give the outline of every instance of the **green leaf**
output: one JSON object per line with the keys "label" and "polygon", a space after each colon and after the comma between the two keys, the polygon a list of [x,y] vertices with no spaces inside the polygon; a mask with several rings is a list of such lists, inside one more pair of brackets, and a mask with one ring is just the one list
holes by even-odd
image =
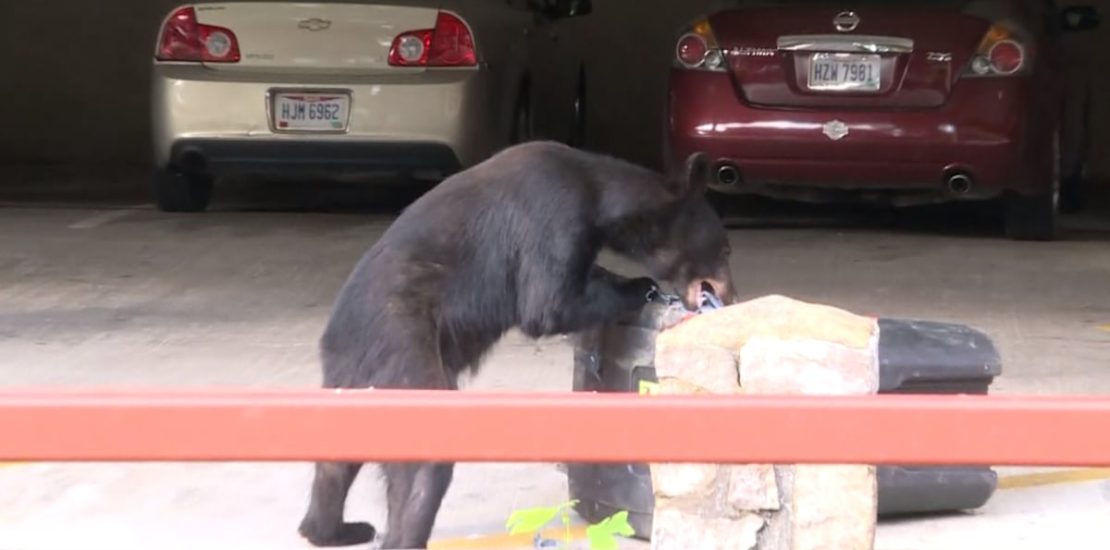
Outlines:
{"label": "green leaf", "polygon": [[514,511],[507,520],[505,528],[509,530],[511,534],[534,532],[539,530],[557,516],[558,516],[562,506],[554,507],[543,507]]}
{"label": "green leaf", "polygon": [[512,534],[526,533],[538,531],[562,513],[562,522],[569,528],[570,518],[569,510],[580,501],[574,499],[553,507],[541,507],[515,511],[511,514],[506,523],[505,527]]}
{"label": "green leaf", "polygon": [[627,519],[628,511],[620,511],[596,524],[588,527],[586,532],[591,550],[617,550],[618,546],[617,541],[614,535],[630,536],[634,535],[634,531]]}
{"label": "green leaf", "polygon": [[632,536],[636,533],[628,521],[628,511],[620,511],[602,521],[612,533],[628,537]]}
{"label": "green leaf", "polygon": [[615,537],[600,524],[588,526],[586,532],[590,550],[617,550],[618,546]]}

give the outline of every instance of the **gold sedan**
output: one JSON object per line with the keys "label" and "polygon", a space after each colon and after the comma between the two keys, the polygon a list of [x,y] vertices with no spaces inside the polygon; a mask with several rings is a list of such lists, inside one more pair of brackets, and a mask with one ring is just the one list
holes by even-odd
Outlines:
{"label": "gold sedan", "polygon": [[[558,51],[557,41],[546,39],[559,23],[589,12],[589,0],[389,0],[385,3],[218,2],[183,5],[168,13],[157,36],[152,75],[152,139],[155,170],[152,183],[157,204],[164,211],[201,211],[208,206],[216,177],[245,173],[306,176],[362,175],[389,172],[436,179],[472,165],[511,143],[537,137],[575,141],[584,120],[582,61]],[[536,114],[559,123],[534,133]]]}

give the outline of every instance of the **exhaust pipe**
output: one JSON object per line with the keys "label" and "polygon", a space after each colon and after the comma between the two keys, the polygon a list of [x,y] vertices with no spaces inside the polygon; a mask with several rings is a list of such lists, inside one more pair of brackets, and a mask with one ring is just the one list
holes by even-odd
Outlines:
{"label": "exhaust pipe", "polygon": [[954,173],[947,178],[946,184],[950,192],[959,195],[965,194],[970,191],[972,184],[972,180],[969,175],[962,173]]}
{"label": "exhaust pipe", "polygon": [[731,186],[734,185],[740,181],[740,176],[736,167],[730,164],[722,164],[717,171],[717,179],[720,184]]}

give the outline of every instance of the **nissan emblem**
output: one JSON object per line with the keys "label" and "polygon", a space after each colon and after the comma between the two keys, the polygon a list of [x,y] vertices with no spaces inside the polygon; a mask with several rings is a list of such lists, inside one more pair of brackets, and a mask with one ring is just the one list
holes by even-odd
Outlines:
{"label": "nissan emblem", "polygon": [[840,32],[852,32],[857,28],[860,21],[859,16],[853,11],[844,11],[836,15],[833,20],[834,27]]}

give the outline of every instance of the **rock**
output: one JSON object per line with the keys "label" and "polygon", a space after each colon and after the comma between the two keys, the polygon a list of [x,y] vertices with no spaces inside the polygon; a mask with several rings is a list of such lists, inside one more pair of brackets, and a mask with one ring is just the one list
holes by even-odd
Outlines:
{"label": "rock", "polygon": [[877,394],[879,383],[879,373],[877,361],[877,334],[869,348],[857,349],[820,341],[798,340],[793,341],[759,337],[748,340],[740,351],[739,377],[745,393],[755,394],[849,395]]}
{"label": "rock", "polygon": [[739,511],[753,511],[776,510],[780,509],[779,494],[775,476],[774,466],[769,464],[758,464],[754,465],[736,465],[728,466],[728,483],[727,502],[735,509]]}
{"label": "rock", "polygon": [[[865,465],[772,465],[652,464],[651,469],[656,501],[651,547],[661,550],[688,550],[732,548],[750,550],[867,550],[873,546],[877,503],[875,468]],[[661,394],[732,394],[863,395],[878,393],[877,320],[828,306],[811,304],[780,296],[769,296],[695,316],[660,333],[656,339],[654,361]]]}
{"label": "rock", "polygon": [[794,514],[791,550],[868,550],[873,547],[877,509],[875,468],[867,465],[799,465],[794,468],[795,475],[792,507]]}
{"label": "rock", "polygon": [[719,466],[714,464],[676,463],[663,463],[652,466],[651,475],[653,489],[656,495],[672,498],[691,495],[707,488],[717,477]]}
{"label": "rock", "polygon": [[672,548],[686,550],[752,550],[757,547],[759,530],[763,528],[765,520],[757,514],[746,514],[737,519],[726,520],[718,519],[707,519],[695,514],[687,513],[677,508],[670,508],[665,506],[661,509],[657,508],[653,518],[653,525],[651,537],[653,548]]}
{"label": "rock", "polygon": [[789,465],[775,465],[774,469],[777,489],[779,496],[780,509],[765,514],[766,524],[760,533],[757,550],[787,550],[791,548],[793,528],[793,509],[794,467]]}
{"label": "rock", "polygon": [[735,355],[729,349],[708,345],[673,347],[657,352],[654,362],[657,378],[661,380],[675,378],[709,392],[721,394],[739,393],[739,373]]}
{"label": "rock", "polygon": [[858,316],[844,310],[829,306],[809,303],[777,295],[771,295],[708,312],[691,318],[659,334],[656,343],[656,354],[672,346],[713,346],[737,352],[748,339],[757,336],[786,340],[825,341],[855,348],[867,348],[877,321],[873,318]]}
{"label": "rock", "polygon": [[676,395],[702,394],[711,392],[703,388],[680,378],[665,377],[658,380],[658,394],[663,395],[669,394]]}

